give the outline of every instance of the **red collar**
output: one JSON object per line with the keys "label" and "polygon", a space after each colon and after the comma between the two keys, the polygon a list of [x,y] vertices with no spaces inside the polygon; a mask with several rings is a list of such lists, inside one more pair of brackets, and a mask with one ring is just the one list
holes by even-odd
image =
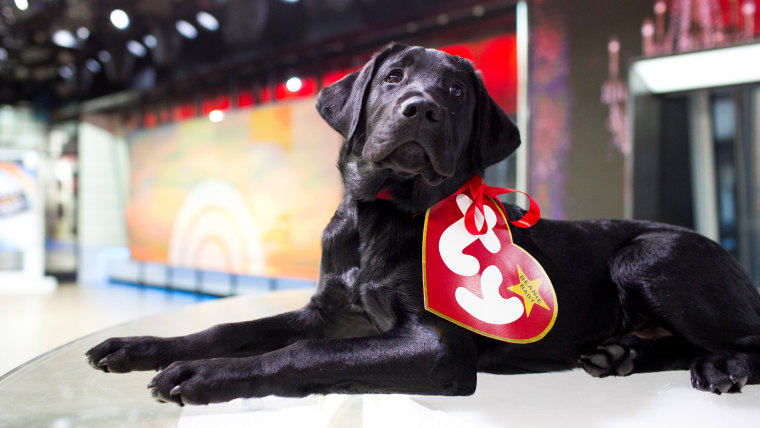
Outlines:
{"label": "red collar", "polygon": [[391,201],[393,199],[391,195],[389,190],[385,189],[387,190],[381,190],[381,191],[377,193],[376,198],[378,199]]}
{"label": "red collar", "polygon": [[[526,193],[514,189],[489,186],[483,183],[483,179],[479,175],[475,174],[456,192],[452,196],[467,192],[472,198],[475,203],[470,206],[465,216],[465,224],[469,232],[474,235],[479,235],[486,232],[484,223],[479,231],[475,224],[475,209],[483,213],[483,197],[488,196],[498,201],[498,196],[503,194],[514,193],[520,193],[527,197],[529,201],[529,209],[522,218],[514,221],[510,219],[509,222],[517,227],[528,228],[536,224],[540,218],[540,209],[538,205],[532,197]],[[393,201],[392,196],[388,190],[382,190],[375,195],[377,199]]]}

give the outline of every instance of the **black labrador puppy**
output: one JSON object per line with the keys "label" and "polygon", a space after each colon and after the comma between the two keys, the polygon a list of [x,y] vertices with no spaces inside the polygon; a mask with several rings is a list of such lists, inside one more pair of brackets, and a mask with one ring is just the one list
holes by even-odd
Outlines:
{"label": "black labrador puppy", "polygon": [[[254,321],[219,325],[192,335],[171,338],[143,337],[111,338],[86,352],[90,365],[104,371],[161,370],[148,385],[157,400],[188,404],[220,402],[236,398],[273,395],[297,397],[317,393],[399,393],[461,395],[474,392],[477,372],[520,373],[566,370],[581,367],[596,377],[661,370],[690,369],[693,387],[715,393],[738,392],[747,383],[760,383],[760,295],[736,261],[717,244],[687,229],[649,222],[601,220],[574,222],[542,220],[529,229],[513,228],[513,240],[541,263],[553,282],[560,311],[553,328],[540,342],[513,345],[476,334],[424,310],[421,243],[425,210],[456,191],[474,174],[510,155],[520,144],[519,131],[489,96],[470,62],[436,50],[393,44],[380,51],[363,68],[321,91],[316,105],[323,118],[346,138],[338,160],[346,195],[323,234],[321,268],[317,289],[310,303],[300,310]],[[505,207],[509,218],[520,218],[524,212],[515,206]]]}

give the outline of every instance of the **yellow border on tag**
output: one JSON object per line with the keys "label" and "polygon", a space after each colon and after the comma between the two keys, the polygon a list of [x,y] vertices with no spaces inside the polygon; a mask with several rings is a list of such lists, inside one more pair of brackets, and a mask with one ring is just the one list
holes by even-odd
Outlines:
{"label": "yellow border on tag", "polygon": [[504,219],[512,243],[509,245],[514,245],[527,254],[540,268],[549,281],[554,304],[554,309],[551,320],[545,329],[538,335],[528,339],[510,339],[490,334],[455,320],[437,311],[430,308],[428,304],[426,257],[426,247],[428,222],[431,208],[426,211],[423,233],[422,263],[423,271],[423,286],[425,309],[430,312],[454,324],[483,336],[509,343],[524,344],[536,342],[544,338],[553,327],[555,323],[558,313],[558,302],[554,288],[548,275],[541,264],[526,250],[514,243],[509,223],[501,203],[488,195],[488,197],[497,208]]}

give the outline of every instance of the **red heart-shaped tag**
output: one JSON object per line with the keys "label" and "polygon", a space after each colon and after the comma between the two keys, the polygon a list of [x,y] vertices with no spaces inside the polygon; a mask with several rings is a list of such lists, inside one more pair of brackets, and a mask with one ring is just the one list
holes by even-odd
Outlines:
{"label": "red heart-shaped tag", "polygon": [[551,281],[542,267],[527,251],[513,243],[506,216],[500,203],[491,197],[484,197],[482,210],[475,210],[474,219],[478,234],[473,234],[465,224],[466,215],[474,203],[468,192],[457,192],[427,210],[423,242],[423,281],[426,309],[462,327],[485,336],[512,343],[528,343],[537,341],[544,337],[554,325],[558,311],[556,296]]}

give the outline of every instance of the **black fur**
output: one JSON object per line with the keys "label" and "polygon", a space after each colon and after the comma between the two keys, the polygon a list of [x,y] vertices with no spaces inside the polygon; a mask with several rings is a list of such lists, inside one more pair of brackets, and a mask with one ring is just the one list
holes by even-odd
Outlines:
{"label": "black fur", "polygon": [[[161,369],[149,386],[157,400],[196,404],[267,395],[302,396],[314,393],[362,393],[471,394],[476,386],[476,372],[521,373],[583,368],[597,377],[669,369],[691,369],[693,387],[717,393],[739,391],[744,384],[760,383],[760,296],[737,262],[717,244],[687,229],[649,222],[604,220],[573,222],[542,220],[530,229],[512,228],[514,242],[533,254],[553,280],[560,309],[554,328],[540,341],[529,344],[508,344],[477,335],[424,311],[421,274],[421,244],[424,216],[414,216],[458,189],[473,174],[506,157],[520,144],[516,128],[490,98],[469,62],[437,51],[394,44],[381,51],[362,69],[320,92],[317,106],[324,119],[347,139],[338,158],[346,195],[323,234],[323,254],[317,291],[309,304],[300,310],[254,321],[219,325],[192,335],[171,338],[139,337],[109,339],[86,353],[93,367],[109,372]],[[519,219],[523,211],[508,205],[508,216]],[[380,191],[387,191],[393,201],[376,199]]]}

